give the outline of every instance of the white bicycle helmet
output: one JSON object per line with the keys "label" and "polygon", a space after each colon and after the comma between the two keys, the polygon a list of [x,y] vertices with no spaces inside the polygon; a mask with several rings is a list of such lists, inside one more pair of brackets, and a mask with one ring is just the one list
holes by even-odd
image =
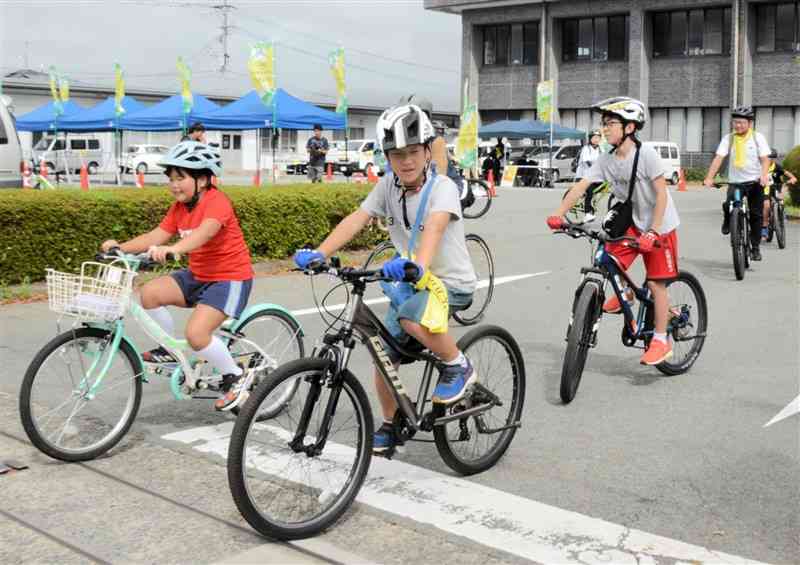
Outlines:
{"label": "white bicycle helmet", "polygon": [[435,136],[434,130],[431,121],[420,107],[415,105],[404,105],[387,109],[379,118],[376,127],[377,138],[383,151],[386,155],[391,149],[400,149],[413,145],[429,143]]}
{"label": "white bicycle helmet", "polygon": [[428,99],[416,94],[412,94],[401,97],[396,106],[413,105],[418,106],[426,113],[428,117],[432,119],[433,105]]}
{"label": "white bicycle helmet", "polygon": [[603,114],[610,114],[618,116],[624,122],[631,122],[635,124],[638,131],[643,128],[647,120],[647,113],[645,105],[641,101],[629,97],[619,96],[606,99],[596,103],[591,106],[591,110]]}
{"label": "white bicycle helmet", "polygon": [[166,156],[157,163],[157,165],[165,168],[170,167],[178,167],[189,170],[210,170],[214,176],[221,176],[222,172],[222,164],[220,155],[217,149],[203,143],[191,140],[187,140],[179,143],[170,149]]}

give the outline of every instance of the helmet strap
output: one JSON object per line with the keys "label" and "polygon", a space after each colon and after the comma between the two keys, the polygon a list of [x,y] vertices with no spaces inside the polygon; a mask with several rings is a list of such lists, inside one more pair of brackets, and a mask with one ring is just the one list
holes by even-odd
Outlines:
{"label": "helmet strap", "polygon": [[196,176],[194,179],[195,188],[194,189],[194,193],[190,201],[185,204],[189,211],[192,211],[199,201],[200,195],[198,183]]}

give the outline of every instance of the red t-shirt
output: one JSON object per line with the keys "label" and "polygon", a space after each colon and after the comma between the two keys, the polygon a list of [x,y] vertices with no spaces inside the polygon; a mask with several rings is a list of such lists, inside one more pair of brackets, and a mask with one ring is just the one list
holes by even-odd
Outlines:
{"label": "red t-shirt", "polygon": [[159,227],[172,234],[179,234],[181,238],[186,237],[206,219],[215,219],[223,225],[215,236],[202,246],[189,253],[189,269],[198,281],[239,281],[251,279],[254,275],[249,252],[238,221],[229,198],[218,189],[210,189],[203,193],[191,213],[184,204],[177,202],[173,203]]}

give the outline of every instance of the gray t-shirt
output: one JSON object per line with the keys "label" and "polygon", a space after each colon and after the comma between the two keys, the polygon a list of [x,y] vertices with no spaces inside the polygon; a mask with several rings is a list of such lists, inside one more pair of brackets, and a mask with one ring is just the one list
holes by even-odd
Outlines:
{"label": "gray t-shirt", "polygon": [[[659,177],[665,176],[665,169],[659,155],[652,146],[641,145],[635,185],[632,195],[634,224],[641,232],[651,228],[656,202],[656,192],[653,181]],[[635,152],[635,148],[623,159],[616,158],[616,153],[602,153],[588,172],[586,177],[591,183],[610,181],[615,198],[622,202],[627,199]],[[680,222],[678,213],[670,194],[667,190],[667,204],[659,233],[665,234],[677,228]]]}
{"label": "gray t-shirt", "polygon": [[[467,250],[458,189],[454,182],[445,175],[437,175],[430,192],[422,222],[423,230],[427,217],[434,212],[449,212],[451,219],[443,234],[436,254],[429,267],[432,273],[438,277],[450,289],[470,293],[476,289],[477,278]],[[406,257],[412,231],[405,226],[400,188],[394,186],[394,175],[386,174],[376,185],[361,205],[361,209],[367,212],[371,217],[385,217],[391,240],[396,249]],[[406,193],[406,212],[409,225],[413,228],[422,195],[422,190],[415,193]],[[416,245],[418,249],[421,239],[422,231],[416,237]]]}

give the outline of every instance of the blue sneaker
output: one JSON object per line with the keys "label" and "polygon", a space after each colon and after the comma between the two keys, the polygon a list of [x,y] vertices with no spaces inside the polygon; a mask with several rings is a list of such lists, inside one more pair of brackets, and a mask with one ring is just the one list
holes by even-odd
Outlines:
{"label": "blue sneaker", "polygon": [[395,433],[391,424],[384,422],[380,428],[373,433],[373,453],[383,453],[392,449],[396,446],[398,442]]}
{"label": "blue sneaker", "polygon": [[432,398],[432,402],[440,404],[450,404],[458,401],[462,399],[468,387],[477,382],[478,376],[470,361],[467,359],[467,366],[455,365],[454,366],[446,365],[440,372],[438,383],[434,390]]}
{"label": "blue sneaker", "polygon": [[762,237],[763,239],[767,239],[769,235],[769,232],[767,227],[762,227]]}

